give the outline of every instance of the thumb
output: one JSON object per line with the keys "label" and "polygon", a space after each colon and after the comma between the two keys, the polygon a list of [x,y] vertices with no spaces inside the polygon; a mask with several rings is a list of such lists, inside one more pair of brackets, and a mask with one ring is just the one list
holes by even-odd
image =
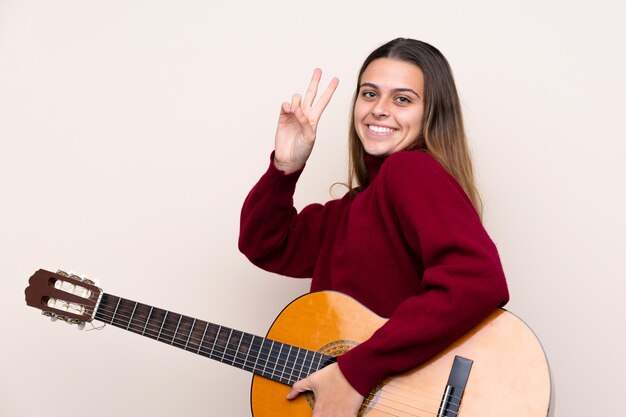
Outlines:
{"label": "thumb", "polygon": [[310,388],[308,388],[308,383],[306,378],[295,383],[292,387],[291,391],[288,393],[286,398],[289,400],[292,400],[296,398],[299,394],[308,390],[310,390]]}

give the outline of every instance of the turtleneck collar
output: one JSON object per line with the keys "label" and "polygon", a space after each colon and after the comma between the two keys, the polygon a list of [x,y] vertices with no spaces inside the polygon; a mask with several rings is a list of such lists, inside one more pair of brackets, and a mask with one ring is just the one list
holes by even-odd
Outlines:
{"label": "turtleneck collar", "polygon": [[374,156],[366,153],[364,157],[364,161],[369,175],[370,182],[374,181],[379,172],[382,165],[387,158],[387,156]]}

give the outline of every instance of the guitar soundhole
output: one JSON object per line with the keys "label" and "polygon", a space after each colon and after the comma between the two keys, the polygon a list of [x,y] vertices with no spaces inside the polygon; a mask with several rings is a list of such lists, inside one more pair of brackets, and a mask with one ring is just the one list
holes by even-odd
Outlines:
{"label": "guitar soundhole", "polygon": [[[317,350],[324,354],[335,357],[348,351],[360,343],[349,340],[338,340],[330,343]],[[373,408],[380,393],[380,389],[382,388],[382,384],[378,384],[369,394],[365,399],[358,414],[359,417],[367,414]],[[315,402],[315,398],[312,392],[308,391],[304,395],[311,409],[313,409]]]}

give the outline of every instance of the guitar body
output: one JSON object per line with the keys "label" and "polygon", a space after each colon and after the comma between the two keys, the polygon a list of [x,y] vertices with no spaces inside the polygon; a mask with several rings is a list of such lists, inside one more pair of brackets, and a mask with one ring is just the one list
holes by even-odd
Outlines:
{"label": "guitar body", "polygon": [[[531,330],[518,317],[499,308],[480,324],[429,361],[405,373],[388,378],[372,393],[370,407],[360,413],[369,417],[410,416],[436,416],[455,356],[471,359],[473,363],[459,412],[461,417],[544,417],[548,415],[551,392],[549,368],[543,349]],[[317,292],[300,297],[287,306],[275,321],[268,333],[268,338],[313,350],[319,350],[334,356],[367,339],[386,321],[350,297],[336,292]],[[252,412],[255,417],[308,417],[312,415],[312,397],[309,393],[291,401],[285,399],[291,387],[254,375],[251,393]]]}

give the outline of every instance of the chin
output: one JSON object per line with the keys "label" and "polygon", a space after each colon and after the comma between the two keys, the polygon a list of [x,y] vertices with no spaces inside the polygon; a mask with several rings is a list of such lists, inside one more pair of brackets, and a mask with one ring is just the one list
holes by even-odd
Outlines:
{"label": "chin", "polygon": [[380,146],[382,144],[376,144],[374,144],[379,146],[364,146],[363,147],[365,152],[370,155],[375,156],[379,156],[379,157],[391,155],[390,154],[394,151],[387,146]]}
{"label": "chin", "polygon": [[372,156],[381,157],[386,156],[390,153],[377,150],[369,150],[365,149],[365,153]]}

